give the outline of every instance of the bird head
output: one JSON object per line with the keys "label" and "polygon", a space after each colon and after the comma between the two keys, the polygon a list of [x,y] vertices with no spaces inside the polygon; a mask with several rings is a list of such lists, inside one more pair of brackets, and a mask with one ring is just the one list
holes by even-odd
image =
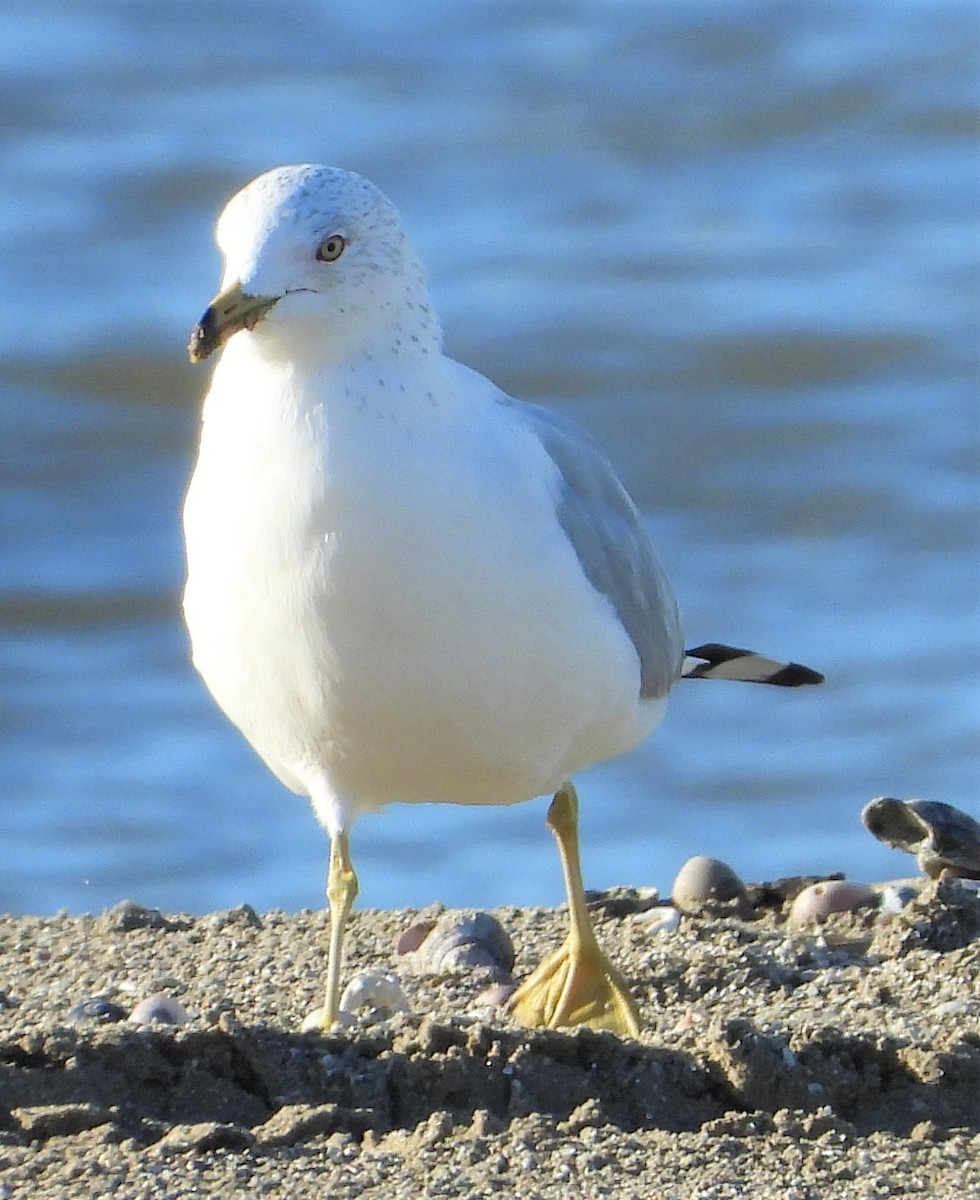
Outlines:
{"label": "bird head", "polygon": [[337,168],[307,164],[275,168],[252,181],[229,201],[216,224],[216,239],[226,264],[220,290],[192,332],[188,350],[192,362],[203,361],[239,333],[257,338],[262,352],[270,356],[310,354],[335,362],[364,349],[383,329],[388,344],[412,346],[439,344],[438,322],[429,304],[422,268],[405,233],[397,210],[378,188],[359,175]]}

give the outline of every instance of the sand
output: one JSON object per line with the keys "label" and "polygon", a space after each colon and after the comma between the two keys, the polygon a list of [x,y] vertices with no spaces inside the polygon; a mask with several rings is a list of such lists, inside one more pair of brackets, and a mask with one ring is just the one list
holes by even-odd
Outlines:
{"label": "sand", "polygon": [[[429,974],[394,944],[419,913],[359,911],[352,920],[348,969],[393,969],[401,977],[413,1011],[377,1020],[368,1012],[348,1029],[328,1036],[298,1032],[303,1017],[318,1001],[326,923],[323,913],[257,915],[247,907],[201,917],[170,916],[124,904],[98,916],[0,917],[0,1199],[60,1197],[368,1198],[477,1197],[692,1200],[750,1197],[807,1200],[924,1196],[934,1199],[980,1197],[980,909],[976,883],[932,882],[899,914],[868,910],[831,917],[821,928],[791,931],[781,910],[757,909],[748,920],[722,907],[652,933],[637,912],[649,902],[625,889],[595,905],[600,936],[636,991],[646,1028],[639,1042],[587,1030],[529,1032],[514,1025],[503,1011],[475,1005],[488,980],[480,971]],[[515,940],[519,977],[562,938],[562,911],[504,909],[496,913]],[[102,996],[127,1012],[153,992],[175,996],[191,1016],[182,1027],[67,1017],[80,1001]]]}

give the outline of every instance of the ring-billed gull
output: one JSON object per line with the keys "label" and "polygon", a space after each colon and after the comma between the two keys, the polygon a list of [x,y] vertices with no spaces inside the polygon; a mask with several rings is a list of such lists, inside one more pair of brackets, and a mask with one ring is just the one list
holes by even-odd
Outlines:
{"label": "ring-billed gull", "polygon": [[369,181],[344,169],[302,164],[265,172],[230,200],[216,226],[226,266],[220,291],[193,332],[188,352],[195,363],[224,347],[204,403],[201,439],[184,513],[188,571],[184,607],[196,666],[222,709],[286,786],[309,797],[332,842],[327,888],[331,918],[325,1003],[314,1020],[325,1029],[337,1020],[344,931],[358,887],[348,837],[357,815],[394,801],[505,805],[554,793],[548,818],[561,853],[572,923],[568,939],[517,991],[510,1011],[534,1027],[586,1024],[636,1035],[639,1015],[625,981],[599,947],[586,908],[578,855],[576,771],[634,748],[661,722],[669,690],[683,674],[795,685],[821,679],[808,669],[715,644],[684,653],[676,602],[633,504],[603,454],[586,434],[548,409],[511,400],[486,379],[445,356],[421,267],[392,203]]}

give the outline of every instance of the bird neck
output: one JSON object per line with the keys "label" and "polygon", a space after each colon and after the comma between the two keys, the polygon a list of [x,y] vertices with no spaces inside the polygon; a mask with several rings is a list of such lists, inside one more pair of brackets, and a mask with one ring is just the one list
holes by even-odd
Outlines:
{"label": "bird neck", "polygon": [[[215,373],[213,408],[230,404],[237,410],[237,420],[243,419],[242,403],[254,402],[257,418],[290,423],[305,420],[312,407],[329,420],[363,422],[372,418],[404,428],[437,424],[451,417],[465,396],[457,394],[450,362],[443,356],[439,341],[429,330],[429,337],[401,333],[394,337],[380,333],[339,358],[308,344],[301,354],[294,345],[288,358],[249,331],[238,332],[226,345]],[[238,384],[246,378],[252,384],[244,394]]]}

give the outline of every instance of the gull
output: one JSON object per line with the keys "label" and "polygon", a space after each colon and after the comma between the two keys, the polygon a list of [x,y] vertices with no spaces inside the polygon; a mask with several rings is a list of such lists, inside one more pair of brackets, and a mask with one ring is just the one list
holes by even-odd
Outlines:
{"label": "gull", "polygon": [[198,455],[183,508],[188,573],[183,606],[195,665],[218,704],[283,784],[308,798],[331,840],[327,889],[330,917],[325,998],[310,1026],[328,1029],[337,1023],[345,930],[358,888],[349,835],[358,816],[393,802],[507,805],[552,794],[547,820],[558,842],[571,917],[568,938],[517,990],[509,1008],[516,1021],[535,1028],[588,1024],[636,1037],[640,1015],[624,978],[600,947],[587,912],[579,855],[575,773],[635,748],[660,723],[671,687],[681,678],[727,678],[794,686],[822,680],[811,670],[712,642],[685,653],[677,604],[634,505],[602,452],[587,434],[553,411],[508,397],[487,379],[446,356],[423,272],[394,205],[368,179],[339,168],[304,163],[272,169],[249,183],[223,209],[215,233],[226,264],[219,291],[192,332],[188,354],[197,363],[221,349],[205,399]]}

